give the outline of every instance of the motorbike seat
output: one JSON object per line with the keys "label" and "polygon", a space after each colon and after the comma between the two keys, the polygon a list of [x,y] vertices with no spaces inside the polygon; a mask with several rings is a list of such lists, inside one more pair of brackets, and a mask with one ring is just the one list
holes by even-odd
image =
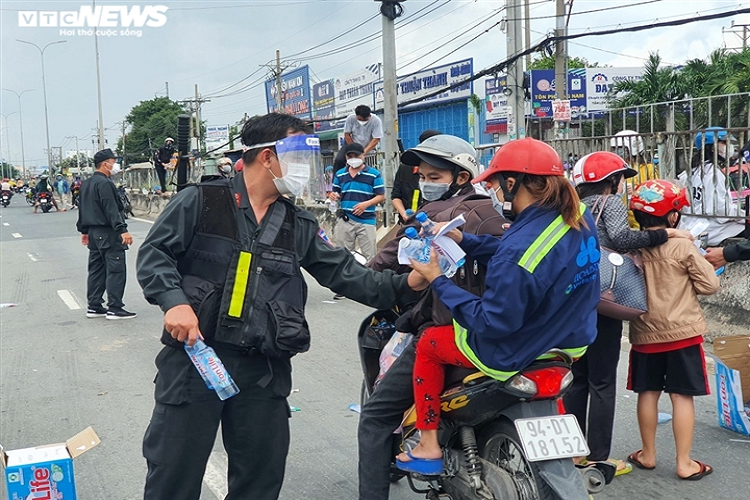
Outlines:
{"label": "motorbike seat", "polygon": [[474,367],[468,368],[451,365],[447,365],[445,373],[445,388],[464,383],[465,383],[467,378],[471,378],[471,381],[487,376]]}

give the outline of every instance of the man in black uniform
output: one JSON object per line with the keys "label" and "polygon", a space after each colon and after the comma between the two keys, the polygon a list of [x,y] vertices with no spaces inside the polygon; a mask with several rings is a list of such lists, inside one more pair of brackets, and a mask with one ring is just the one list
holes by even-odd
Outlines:
{"label": "man in black uniform", "polygon": [[[117,193],[116,187],[109,177],[119,172],[119,166],[115,162],[116,157],[110,148],[95,153],[94,160],[97,169],[91,178],[85,180],[81,185],[77,229],[82,234],[81,242],[89,248],[87,295],[88,306],[87,318],[105,317],[110,320],[135,318],[136,314],[125,310],[122,302],[126,281],[126,269],[125,250],[134,240],[128,232],[122,212],[124,208]],[[106,288],[108,309],[103,308],[103,295]]]}
{"label": "man in black uniform", "polygon": [[[304,122],[292,116],[274,113],[249,119],[242,130],[245,169],[231,180],[217,180],[185,188],[176,195],[158,218],[138,252],[138,278],[147,300],[165,311],[162,341],[167,345],[156,358],[155,408],[142,445],[148,468],[144,497],[148,500],[198,500],[203,476],[221,422],[223,441],[229,460],[227,500],[269,500],[278,498],[283,480],[289,441],[289,407],[286,399],[291,389],[291,356],[309,348],[309,332],[303,312],[307,293],[301,267],[305,268],[319,283],[354,300],[379,308],[393,306],[401,297],[411,297],[407,276],[370,270],[357,263],[348,251],[332,247],[312,214],[295,206],[286,196],[298,196],[307,183],[310,158],[288,158],[285,145],[292,143],[320,146]],[[200,335],[213,347],[241,392],[223,402],[207,387],[184,351],[183,342],[192,346]]]}
{"label": "man in black uniform", "polygon": [[174,151],[174,139],[170,137],[167,137],[163,146],[158,149],[156,156],[155,166],[159,180],[159,184],[161,193],[167,193],[168,189],[166,182],[166,168],[172,168],[171,162]]}

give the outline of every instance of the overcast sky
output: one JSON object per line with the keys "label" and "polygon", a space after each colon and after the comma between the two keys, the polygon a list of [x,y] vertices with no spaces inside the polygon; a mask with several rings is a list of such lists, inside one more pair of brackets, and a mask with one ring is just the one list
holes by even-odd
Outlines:
{"label": "overcast sky", "polygon": [[[134,7],[167,6],[166,13],[151,18],[157,27],[130,28],[141,36],[125,36],[121,27],[107,28],[117,36],[99,36],[99,43],[104,125],[109,146],[115,147],[125,115],[140,101],[166,95],[166,81],[171,99],[192,98],[196,83],[202,96],[212,100],[203,106],[203,119],[210,125],[232,124],[244,116],[267,112],[262,79],[269,71],[260,67],[273,61],[278,48],[283,56],[305,51],[296,64],[309,64],[312,82],[343,76],[365,66],[381,62],[381,44],[378,36],[365,43],[358,41],[380,31],[381,20],[377,13],[378,4],[371,0],[280,0],[224,1],[195,0],[191,1],[97,1],[97,5]],[[77,11],[91,1],[1,1],[0,79],[2,88],[19,92],[34,88],[22,97],[26,166],[47,164],[40,53],[34,47],[15,41],[19,38],[41,46],[64,39],[65,43],[48,46],[44,54],[51,146],[63,146],[63,152],[75,148],[74,136],[78,136],[80,149],[90,149],[98,117],[94,37],[76,32],[80,28],[20,27],[19,11]],[[475,0],[407,0],[397,33],[397,57],[400,74],[473,56],[475,72],[506,58],[506,37],[497,24],[504,16],[505,1]],[[739,36],[721,31],[730,28],[732,17],[718,20],[630,34],[583,38],[569,44],[569,54],[612,66],[641,66],[650,51],[658,51],[666,62],[678,64],[693,58],[705,58],[713,49],[742,45]],[[569,32],[577,33],[693,17],[749,7],[750,2],[712,0],[630,0],[574,0]],[[8,118],[0,118],[0,157],[7,158],[9,141],[11,162],[21,164],[18,100],[11,92],[1,91],[0,108]],[[555,0],[531,0],[532,44],[554,27]],[[348,50],[314,59],[304,59],[337,48]],[[362,26],[329,43],[325,43],[362,22]],[[750,23],[750,18],[734,18],[735,24]],[[476,41],[455,49],[486,30]],[[250,87],[231,96],[217,97],[246,87]],[[225,92],[221,90],[253,75]],[[589,14],[584,11],[610,9]]]}

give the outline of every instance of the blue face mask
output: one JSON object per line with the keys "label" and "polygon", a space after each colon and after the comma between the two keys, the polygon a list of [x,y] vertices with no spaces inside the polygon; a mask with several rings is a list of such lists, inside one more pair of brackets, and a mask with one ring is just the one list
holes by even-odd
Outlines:
{"label": "blue face mask", "polygon": [[494,208],[500,215],[503,215],[503,203],[498,199],[497,194],[495,189],[488,188],[488,192]]}

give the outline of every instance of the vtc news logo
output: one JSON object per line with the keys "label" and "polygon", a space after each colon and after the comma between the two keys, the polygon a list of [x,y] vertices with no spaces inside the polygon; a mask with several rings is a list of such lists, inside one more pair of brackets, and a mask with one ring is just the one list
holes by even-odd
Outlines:
{"label": "vtc news logo", "polygon": [[126,28],[160,27],[167,23],[166,13],[168,7],[160,5],[143,7],[137,6],[130,7],[126,6],[81,6],[78,11],[18,11],[18,27],[51,27],[70,28],[93,27],[115,28],[122,27]]}

